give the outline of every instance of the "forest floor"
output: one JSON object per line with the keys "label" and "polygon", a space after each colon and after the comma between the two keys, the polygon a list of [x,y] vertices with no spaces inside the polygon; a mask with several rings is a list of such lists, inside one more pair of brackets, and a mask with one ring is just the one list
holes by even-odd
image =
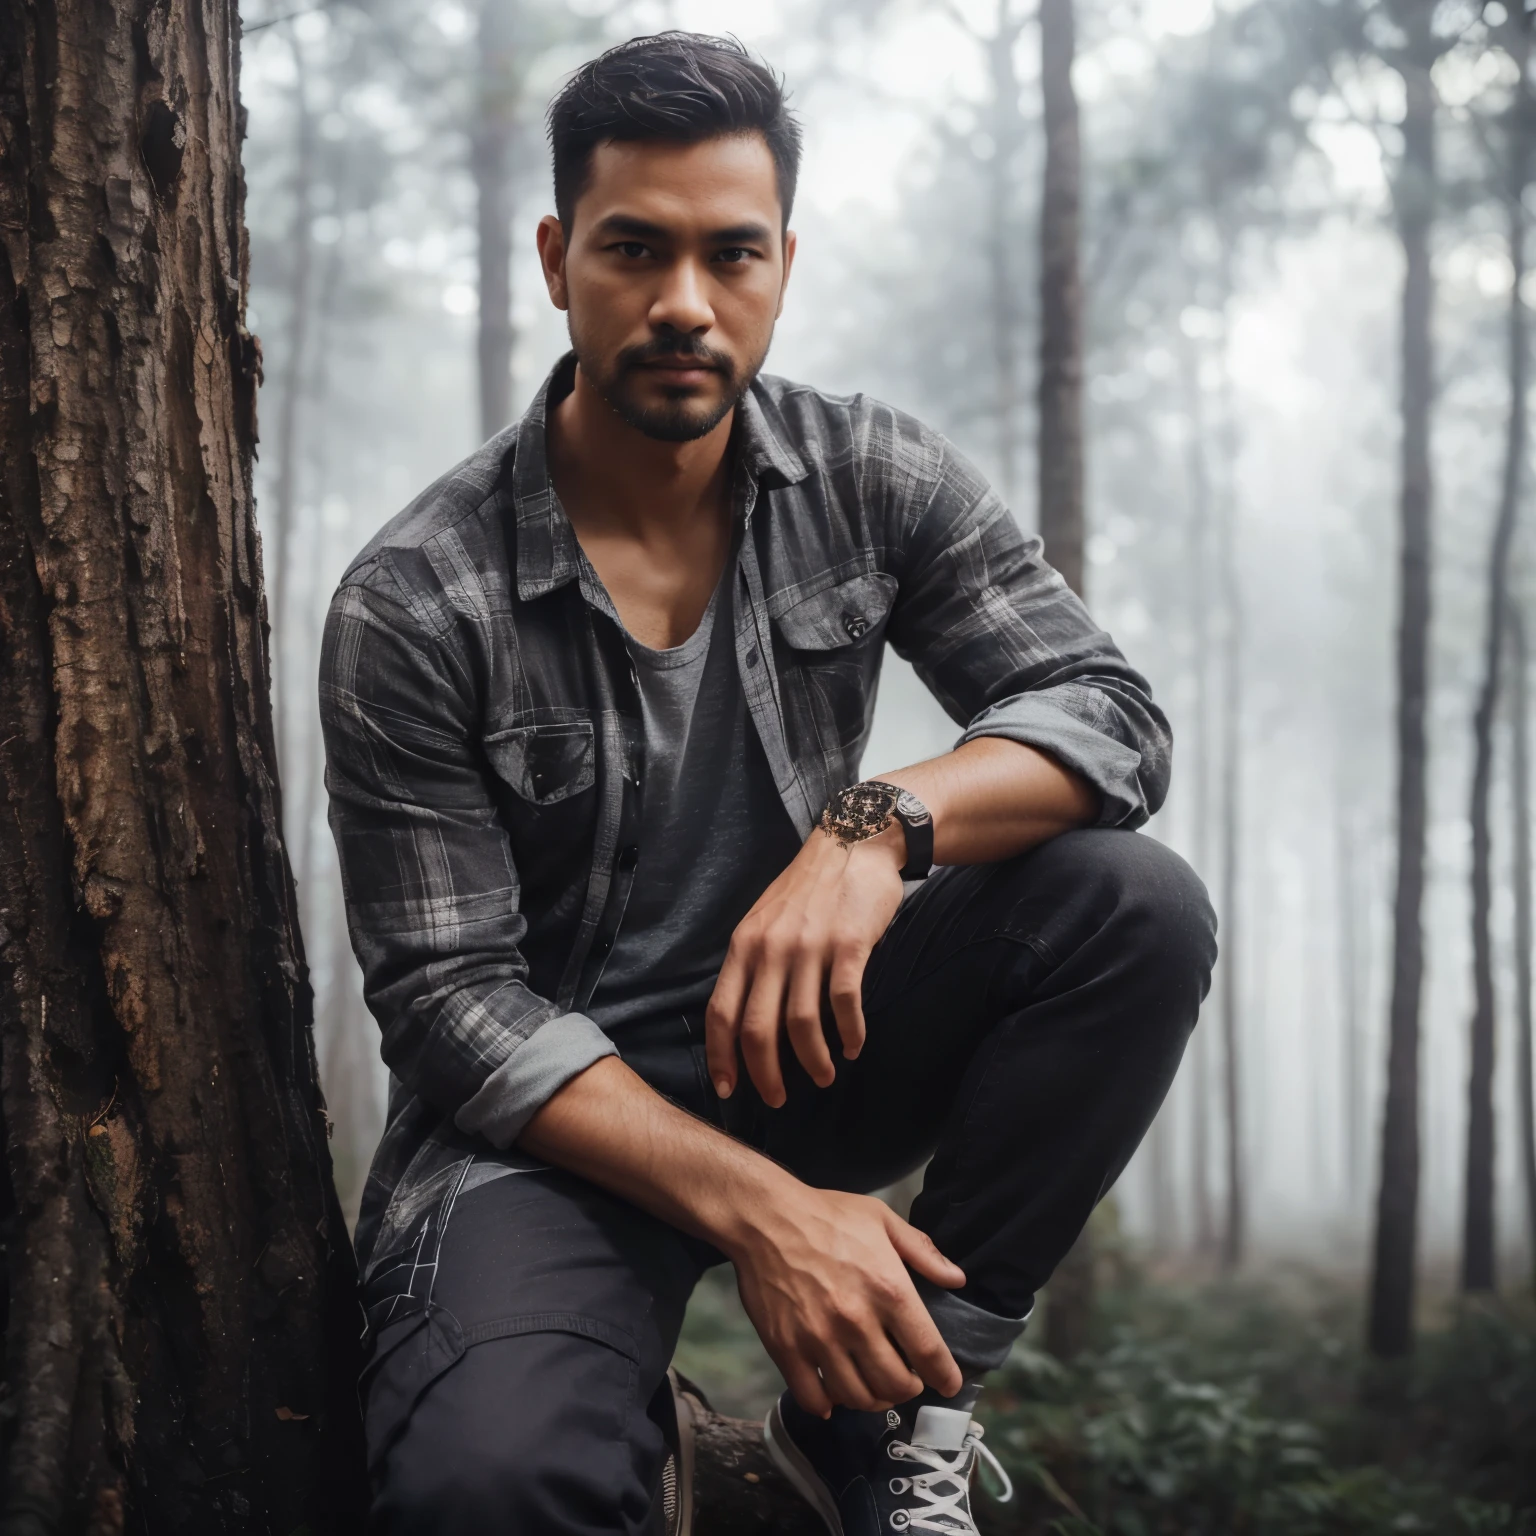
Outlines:
{"label": "forest floor", "polygon": [[[974,1501],[983,1536],[1441,1536],[1536,1535],[1536,1307],[1525,1301],[1441,1309],[1423,1330],[1412,1362],[1392,1370],[1368,1369],[1361,1353],[1362,1301],[1357,1289],[1297,1270],[1231,1282],[1157,1280],[1122,1264],[1099,1297],[1092,1349],[1067,1367],[1035,1348],[1033,1328],[990,1382],[977,1415],[1018,1490],[1006,1506],[979,1492]],[[677,1362],[723,1412],[759,1418],[781,1384],[741,1309],[728,1267],[707,1274],[690,1309]]]}

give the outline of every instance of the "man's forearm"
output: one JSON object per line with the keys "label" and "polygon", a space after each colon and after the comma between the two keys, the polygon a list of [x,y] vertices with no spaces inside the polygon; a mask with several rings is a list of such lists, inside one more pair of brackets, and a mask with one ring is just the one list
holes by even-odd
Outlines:
{"label": "man's forearm", "polygon": [[1077,774],[1039,750],[1001,737],[978,737],[939,757],[878,777],[916,794],[933,813],[936,864],[968,864],[993,862],[1015,856],[1059,834],[1097,821],[1100,809],[1098,792]]}
{"label": "man's forearm", "polygon": [[944,1287],[964,1284],[964,1272],[941,1255],[930,1240],[873,1197],[810,1188],[761,1155],[669,1103],[615,1057],[608,1056],[566,1083],[530,1120],[519,1139],[525,1150],[590,1180],[683,1231],[712,1242],[735,1264],[743,1307],[803,1408],[826,1415],[835,1403],[862,1410],[883,1410],[931,1386],[947,1397],[960,1389],[962,1375],[913,1285],[909,1269]]}
{"label": "man's forearm", "polygon": [[771,1160],[669,1102],[616,1057],[607,1057],[570,1080],[533,1115],[518,1138],[527,1152],[592,1181],[689,1234],[710,1241],[730,1257],[750,1235],[752,1212],[760,1213],[797,1180]]}

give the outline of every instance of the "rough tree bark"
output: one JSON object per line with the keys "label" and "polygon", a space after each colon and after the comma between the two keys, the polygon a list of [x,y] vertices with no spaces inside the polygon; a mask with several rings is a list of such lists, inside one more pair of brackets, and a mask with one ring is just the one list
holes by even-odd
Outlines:
{"label": "rough tree bark", "polygon": [[481,437],[488,438],[505,427],[512,417],[512,362],[515,338],[512,316],[512,137],[515,130],[515,78],[513,57],[514,0],[481,0],[478,24],[479,85],[470,140],[470,166],[476,190],[479,315],[477,329],[477,355]]}
{"label": "rough tree bark", "polygon": [[1484,668],[1473,719],[1474,757],[1470,812],[1472,843],[1471,898],[1475,1005],[1471,1023],[1461,1287],[1466,1292],[1492,1291],[1496,1283],[1495,1224],[1495,1122],[1493,1101],[1496,1029],[1491,920],[1492,894],[1490,812],[1496,717],[1501,693],[1501,665],[1505,649],[1510,556],[1517,525],[1527,439],[1528,334],[1526,309],[1521,290],[1526,261],[1524,190],[1529,178],[1527,35],[1522,12],[1510,47],[1519,67],[1520,82],[1510,115],[1505,194],[1512,282],[1506,325],[1509,402],[1498,510],[1488,564]]}
{"label": "rough tree bark", "polygon": [[1423,952],[1421,913],[1424,885],[1427,750],[1425,728],[1431,612],[1431,481],[1430,440],[1433,394],[1432,316],[1434,293],[1430,246],[1436,203],[1436,94],[1430,71],[1437,55],[1428,0],[1418,0],[1401,18],[1410,35],[1410,58],[1399,63],[1406,94],[1402,156],[1394,188],[1395,214],[1405,261],[1401,306],[1400,606],[1397,651],[1397,857],[1385,1102],[1367,1341],[1372,1354],[1385,1360],[1407,1354],[1412,1348],[1419,1177],[1419,1047]]}
{"label": "rough tree bark", "polygon": [[1532,1000],[1532,947],[1535,936],[1532,913],[1532,854],[1528,704],[1529,672],[1525,626],[1520,604],[1511,603],[1506,620],[1511,653],[1510,723],[1513,745],[1511,770],[1512,792],[1516,1014],[1517,1106],[1520,1140],[1519,1157],[1527,1223],[1531,1288],[1536,1291],[1536,1062],[1533,1058]]}
{"label": "rough tree bark", "polygon": [[281,836],[251,475],[260,349],[243,326],[247,262],[239,156],[238,17],[231,0],[0,1],[0,1109],[3,1113],[5,1358],[0,1418],[0,1529],[10,1536],[47,1532],[273,1532],[349,1530],[359,1464],[353,1262],[334,1194],[310,1034],[310,1001]]}
{"label": "rough tree bark", "polygon": [[694,1448],[692,1536],[824,1536],[825,1528],[817,1514],[780,1473],[767,1453],[760,1421],[731,1418],[715,1412],[700,1388],[681,1376],[677,1382],[682,1396],[677,1409],[690,1419]]}

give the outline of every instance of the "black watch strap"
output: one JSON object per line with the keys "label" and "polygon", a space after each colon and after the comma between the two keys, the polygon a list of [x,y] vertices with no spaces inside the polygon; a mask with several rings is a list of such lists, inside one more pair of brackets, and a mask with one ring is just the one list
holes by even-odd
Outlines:
{"label": "black watch strap", "polygon": [[903,826],[906,844],[907,860],[899,875],[904,880],[926,879],[933,866],[934,842],[934,827],[932,815],[924,803],[909,790],[900,790],[892,814]]}

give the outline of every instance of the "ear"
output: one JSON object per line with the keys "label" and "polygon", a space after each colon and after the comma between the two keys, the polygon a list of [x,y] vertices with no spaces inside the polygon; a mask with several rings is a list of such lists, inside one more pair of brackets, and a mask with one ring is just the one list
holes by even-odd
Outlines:
{"label": "ear", "polygon": [[536,241],[547,289],[552,303],[560,310],[568,309],[568,294],[565,273],[566,249],[564,229],[555,215],[544,215],[537,228]]}
{"label": "ear", "polygon": [[797,235],[791,230],[784,233],[784,267],[778,304],[775,319],[782,316],[785,295],[797,248]]}

